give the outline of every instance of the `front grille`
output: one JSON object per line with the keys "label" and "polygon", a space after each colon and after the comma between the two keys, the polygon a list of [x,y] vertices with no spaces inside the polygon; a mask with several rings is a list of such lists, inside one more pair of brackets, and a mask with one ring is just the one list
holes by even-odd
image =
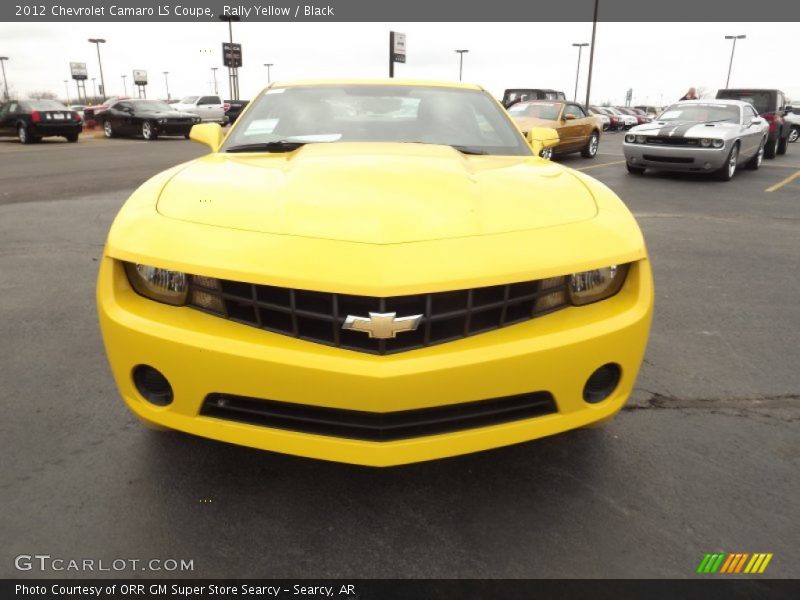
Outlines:
{"label": "front grille", "polygon": [[343,438],[383,442],[460,431],[537,417],[558,412],[553,398],[549,392],[535,392],[525,394],[444,406],[384,413],[321,407],[215,393],[206,396],[200,415],[227,420],[292,431]]}
{"label": "front grille", "polygon": [[694,147],[699,146],[699,139],[695,138],[662,136],[648,136],[646,144],[676,146],[683,146]]}
{"label": "front grille", "polygon": [[645,160],[657,162],[674,163],[683,163],[688,164],[694,162],[694,158],[690,157],[672,157],[668,156],[648,155],[646,154],[642,156]]}
{"label": "front grille", "polygon": [[[456,340],[528,320],[566,306],[565,276],[554,278],[463,290],[389,297],[360,296],[286,288],[191,276],[189,306],[234,321],[292,337],[355,351],[383,355],[416,349]],[[367,333],[341,328],[348,315],[368,317],[370,313],[396,313],[397,317],[423,315],[416,330],[398,333],[397,337],[389,339],[370,338]]]}

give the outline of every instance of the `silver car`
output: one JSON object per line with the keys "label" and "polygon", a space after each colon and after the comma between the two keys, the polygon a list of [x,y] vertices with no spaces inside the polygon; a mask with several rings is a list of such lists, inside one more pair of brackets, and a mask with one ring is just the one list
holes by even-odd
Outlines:
{"label": "silver car", "polygon": [[751,104],[734,100],[689,100],[677,102],[665,109],[654,122],[640,125],[633,128],[625,135],[623,149],[628,171],[633,174],[642,174],[649,168],[664,170],[714,173],[721,180],[728,181],[733,177],[738,166],[743,164],[752,169],[758,169],[762,163],[769,127],[765,119],[761,118]]}

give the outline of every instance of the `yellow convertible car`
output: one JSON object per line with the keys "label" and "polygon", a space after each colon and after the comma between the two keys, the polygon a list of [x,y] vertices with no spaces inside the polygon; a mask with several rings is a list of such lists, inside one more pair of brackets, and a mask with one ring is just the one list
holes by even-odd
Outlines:
{"label": "yellow convertible car", "polygon": [[190,136],[210,147],[210,154],[155,175],[132,194],[112,224],[96,284],[100,325],[113,374],[126,405],[146,424],[266,450],[363,465],[387,466],[452,456],[526,441],[609,420],[623,406],[633,387],[646,346],[653,304],[651,271],[643,238],[633,217],[612,191],[592,178],[536,156],[558,140],[553,130],[531,128],[525,138],[493,96],[475,85],[390,81],[303,82],[272,86],[260,93],[226,134],[217,124],[195,125]]}
{"label": "yellow convertible car", "polygon": [[585,158],[594,158],[597,153],[602,127],[599,118],[587,113],[582,106],[574,102],[535,100],[515,103],[508,108],[508,112],[523,132],[532,128],[543,127],[556,129],[559,139],[558,143],[542,149],[539,154],[544,158],[550,159],[554,156],[578,152]]}

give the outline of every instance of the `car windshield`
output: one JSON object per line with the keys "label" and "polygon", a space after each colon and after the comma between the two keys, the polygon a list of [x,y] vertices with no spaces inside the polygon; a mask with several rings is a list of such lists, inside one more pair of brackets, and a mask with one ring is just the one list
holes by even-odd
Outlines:
{"label": "car windshield", "polygon": [[354,84],[350,85],[326,85],[271,88],[254,100],[226,138],[222,151],[260,150],[277,151],[280,145],[322,142],[404,142],[449,145],[469,154],[529,155],[532,151],[503,111],[487,93],[477,90],[424,86]]}
{"label": "car windshield", "polygon": [[561,110],[562,104],[558,103],[520,103],[511,106],[508,110],[509,114],[513,117],[533,117],[550,120],[556,120]]}
{"label": "car windshield", "polygon": [[707,122],[711,121],[718,122],[724,122],[739,123],[739,108],[736,106],[709,103],[707,104],[676,104],[669,107],[658,117],[658,121],[676,121]]}
{"label": "car windshield", "polygon": [[180,100],[181,105],[182,104],[192,104],[196,103],[199,98],[199,96],[188,96],[190,97],[185,97]]}
{"label": "car windshield", "polygon": [[54,110],[67,110],[66,106],[61,103],[57,101],[51,100],[31,100],[25,102],[25,106],[26,106],[31,110],[45,111]]}
{"label": "car windshield", "polygon": [[718,95],[719,98],[723,98],[739,100],[752,104],[760,114],[770,112],[774,110],[770,93],[765,91],[764,92],[742,91],[741,92],[726,90],[721,90]]}
{"label": "car windshield", "polygon": [[152,100],[138,100],[133,103],[138,111],[175,111],[172,107],[166,103],[162,101]]}

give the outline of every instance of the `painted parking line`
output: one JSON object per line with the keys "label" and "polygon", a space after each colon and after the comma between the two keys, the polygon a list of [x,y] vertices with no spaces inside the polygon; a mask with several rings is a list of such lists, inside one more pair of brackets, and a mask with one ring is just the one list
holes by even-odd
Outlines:
{"label": "painted parking line", "polygon": [[770,187],[765,190],[767,192],[773,192],[778,190],[790,183],[796,179],[800,178],[800,169],[794,173],[781,181]]}
{"label": "painted parking line", "polygon": [[585,167],[577,168],[574,170],[583,171],[598,168],[614,165],[624,164],[627,161],[623,160],[616,161],[605,163],[597,164]]}

